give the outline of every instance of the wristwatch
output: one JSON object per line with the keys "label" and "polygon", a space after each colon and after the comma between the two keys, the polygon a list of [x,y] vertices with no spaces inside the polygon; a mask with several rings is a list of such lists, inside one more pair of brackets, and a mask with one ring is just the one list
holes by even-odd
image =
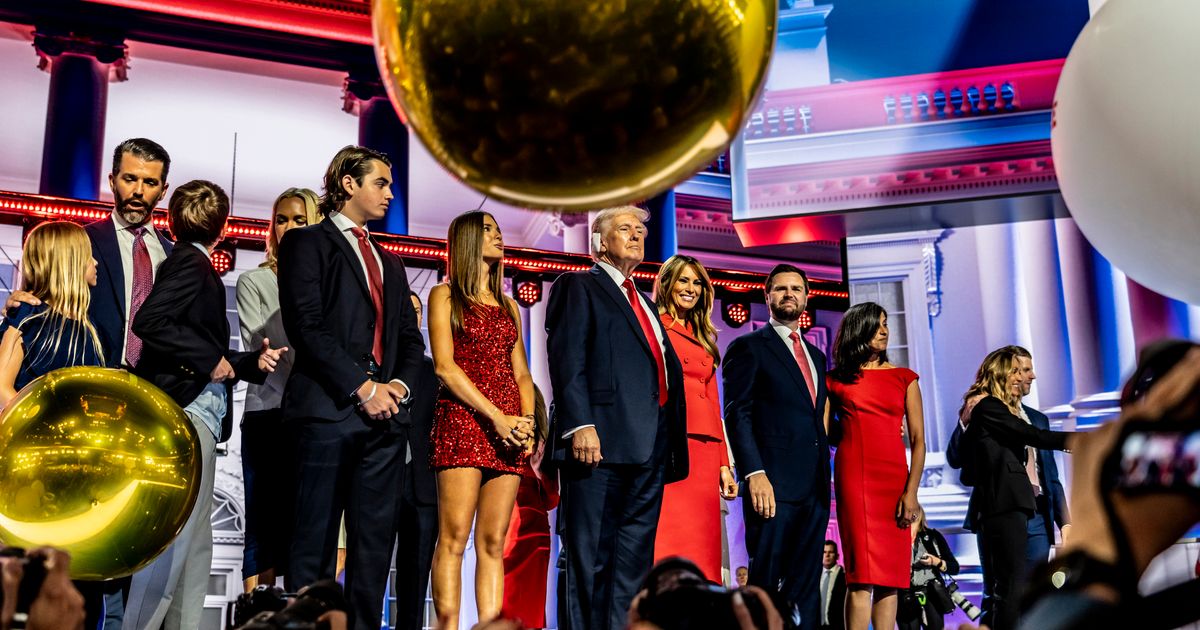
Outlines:
{"label": "wristwatch", "polygon": [[1132,571],[1122,570],[1118,566],[1098,559],[1081,550],[1077,550],[1056,557],[1037,571],[1026,592],[1022,608],[1028,610],[1032,604],[1042,597],[1056,592],[1079,591],[1096,584],[1106,585],[1114,589],[1122,600],[1137,594],[1137,586],[1136,577]]}

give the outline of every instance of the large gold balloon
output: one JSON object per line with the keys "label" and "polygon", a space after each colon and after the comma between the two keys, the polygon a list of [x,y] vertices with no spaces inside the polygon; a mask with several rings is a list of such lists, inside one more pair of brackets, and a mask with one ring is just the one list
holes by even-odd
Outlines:
{"label": "large gold balloon", "polygon": [[202,461],[197,434],[181,408],[157,387],[123,370],[78,367],[56,370],[28,384],[0,415],[0,542],[28,548],[48,544],[71,552],[73,578],[94,580],[116,578],[134,573],[161,553],[182,529],[195,503],[200,483]]}
{"label": "large gold balloon", "polygon": [[718,156],[741,129],[762,85],[775,39],[776,0],[373,0],[373,23],[378,63],[392,99],[431,154],[459,179],[490,196],[524,207],[571,210],[587,210],[648,198],[697,172]]}

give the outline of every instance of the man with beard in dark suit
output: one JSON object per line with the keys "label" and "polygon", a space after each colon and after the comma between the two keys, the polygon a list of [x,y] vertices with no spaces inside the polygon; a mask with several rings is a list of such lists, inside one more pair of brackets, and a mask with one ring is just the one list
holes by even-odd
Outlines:
{"label": "man with beard in dark suit", "polygon": [[825,425],[826,403],[826,358],[820,350],[803,339],[797,325],[807,303],[808,285],[806,274],[794,265],[780,264],[769,273],[765,287],[767,302],[772,315],[768,325],[734,339],[726,352],[722,370],[725,396],[725,420],[733,453],[743,479],[742,502],[746,528],[745,540],[750,559],[750,584],[778,590],[799,617],[800,628],[816,630],[820,624],[820,594],[821,560],[830,507],[830,483],[829,446]]}

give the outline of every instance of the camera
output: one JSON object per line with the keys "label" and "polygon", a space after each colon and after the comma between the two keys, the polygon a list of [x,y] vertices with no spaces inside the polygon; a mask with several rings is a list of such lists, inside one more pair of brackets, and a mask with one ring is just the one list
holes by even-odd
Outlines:
{"label": "camera", "polygon": [[[25,628],[28,621],[28,612],[33,601],[37,598],[46,576],[45,558],[40,555],[26,555],[25,550],[19,547],[5,547],[0,550],[0,557],[14,558],[23,564],[23,575],[18,587],[16,608],[10,627],[14,629]],[[3,594],[0,590],[0,605],[3,601]]]}
{"label": "camera", "polygon": [[[638,614],[641,619],[652,623],[663,630],[684,630],[706,628],[735,628],[740,626],[733,610],[732,595],[736,591],[693,578],[682,578],[672,588],[648,595],[638,603]],[[743,599],[756,627],[767,628],[767,613],[758,597],[743,592]]]}
{"label": "camera", "polygon": [[332,610],[347,610],[347,604],[341,585],[331,579],[319,581],[303,589],[288,603],[289,596],[277,587],[261,585],[250,592],[239,596],[234,608],[233,622],[238,630],[322,630],[329,627],[327,623],[318,623],[318,618]]}
{"label": "camera", "polygon": [[972,621],[977,620],[982,614],[982,610],[976,606],[960,592],[957,582],[949,579],[946,586],[952,602]]}

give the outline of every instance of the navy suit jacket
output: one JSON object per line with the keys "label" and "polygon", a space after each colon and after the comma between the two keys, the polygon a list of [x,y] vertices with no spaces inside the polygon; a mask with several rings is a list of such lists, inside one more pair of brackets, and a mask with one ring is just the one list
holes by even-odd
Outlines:
{"label": "navy suit jacket", "polygon": [[[563,434],[581,426],[594,425],[598,434],[604,464],[647,464],[654,451],[660,407],[657,367],[651,349],[627,297],[601,267],[595,265],[588,271],[561,274],[550,289],[546,317],[547,345],[554,402],[548,447],[549,459],[559,463],[571,459]],[[667,483],[687,477],[688,461],[682,368],[658,317],[649,318],[663,335],[669,395],[666,405],[667,457],[665,479]],[[638,296],[655,312],[653,304],[639,291]]]}
{"label": "navy suit jacket", "polygon": [[[266,374],[257,368],[258,349],[240,352],[230,350],[230,327],[226,312],[226,287],[213,267],[207,255],[192,245],[187,244],[173,250],[160,267],[153,288],[134,318],[133,330],[143,341],[142,355],[134,371],[164,391],[183,408],[191,404],[210,382],[210,374],[223,357],[233,366],[237,379],[259,384],[265,380]],[[233,411],[232,380],[226,380],[226,411],[217,442],[224,442],[231,436]]]}
{"label": "navy suit jacket", "polygon": [[[280,244],[278,260],[281,315],[295,361],[284,393],[282,407],[285,418],[342,422],[357,412],[355,392],[368,378],[367,369],[373,346],[375,325],[383,325],[383,355],[375,381],[388,382],[396,377],[405,383],[414,397],[419,393],[425,348],[412,304],[406,270],[399,256],[376,245],[382,264],[384,322],[377,322],[364,268],[351,245],[331,220],[288,231]],[[392,419],[390,425],[406,425],[412,421],[407,410],[403,408]]]}
{"label": "navy suit jacket", "polygon": [[[818,348],[804,341],[816,369],[816,401],[812,399],[792,350],[769,324],[734,340],[727,349],[722,367],[725,401],[725,423],[740,477],[763,469],[771,483],[777,500],[800,501],[809,498],[829,499],[830,482],[829,445],[823,422],[827,396],[825,377],[826,358]],[[742,484],[743,495],[749,484]]]}
{"label": "navy suit jacket", "polygon": [[[124,264],[111,215],[84,226],[91,242],[94,258],[98,261],[97,284],[92,288],[89,317],[96,330],[102,346],[105,365],[109,367],[120,367],[127,325],[126,318]],[[154,230],[168,257],[172,251],[173,243],[158,230]]]}
{"label": "navy suit jacket", "polygon": [[[1043,492],[1047,498],[1043,515],[1049,539],[1054,540],[1053,529],[1056,524],[1059,528],[1070,523],[1068,504],[1053,450],[1038,449],[1039,476]],[[964,464],[961,444],[964,430],[959,422],[956,427],[946,448],[947,464],[956,469],[962,469]],[[1039,411],[1028,406],[1022,405],[1032,424],[1041,430],[1049,430],[1049,422],[1047,417]],[[979,507],[973,491],[971,501],[963,527],[969,531],[976,531],[977,523],[974,515]],[[969,479],[963,479],[964,486],[969,481],[974,481]]]}

